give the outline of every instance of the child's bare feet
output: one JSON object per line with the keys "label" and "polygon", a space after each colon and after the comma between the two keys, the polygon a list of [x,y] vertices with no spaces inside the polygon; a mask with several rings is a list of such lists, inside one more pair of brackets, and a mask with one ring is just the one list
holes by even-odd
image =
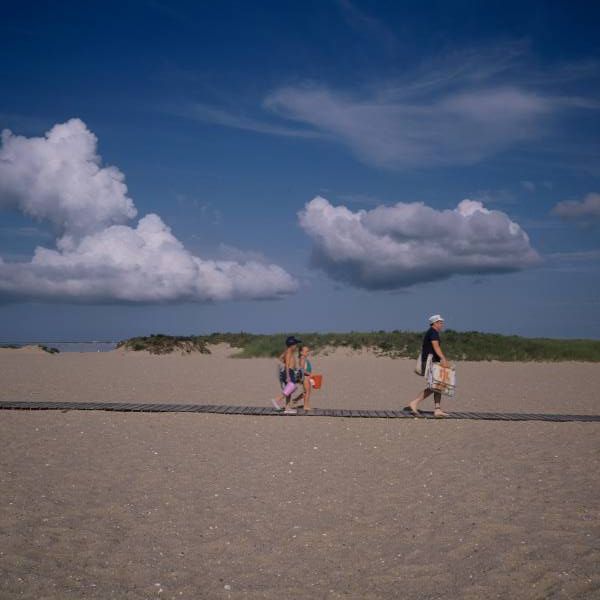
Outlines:
{"label": "child's bare feet", "polygon": [[438,408],[434,410],[434,417],[441,418],[450,416],[449,414],[445,412]]}

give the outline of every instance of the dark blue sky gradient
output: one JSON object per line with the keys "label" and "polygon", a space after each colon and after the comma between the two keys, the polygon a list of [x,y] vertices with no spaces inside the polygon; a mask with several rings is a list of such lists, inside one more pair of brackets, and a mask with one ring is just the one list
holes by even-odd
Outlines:
{"label": "dark blue sky gradient", "polygon": [[[261,253],[293,274],[302,283],[299,293],[284,300],[214,304],[135,305],[88,305],[28,302],[0,304],[0,340],[117,339],[159,330],[171,333],[249,330],[256,331],[422,329],[429,313],[446,313],[450,328],[543,336],[600,338],[600,220],[564,221],[550,213],[557,203],[600,192],[600,43],[597,33],[600,8],[589,2],[421,2],[306,0],[295,2],[174,2],[158,1],[5,3],[2,10],[0,126],[21,135],[40,136],[53,125],[77,116],[97,135],[104,164],[116,165],[124,174],[139,216],[156,211],[188,249],[204,257],[219,256],[221,244]],[[202,105],[267,126],[310,130],[311,126],[268,110],[264,102],[276,89],[320,86],[348,98],[375,98],[391,86],[420,81],[436,72],[447,73],[468,56],[481,72],[507,51],[519,54],[510,70],[498,74],[498,85],[521,85],[547,98],[585,98],[586,108],[571,104],[552,113],[532,139],[504,147],[473,163],[389,168],[362,160],[341,140],[274,135],[192,117],[189,106]],[[336,283],[310,267],[311,241],[298,226],[297,214],[316,194],[354,210],[399,202],[422,201],[437,209],[453,208],[464,198],[482,199],[488,207],[503,211],[524,228],[543,261],[538,267],[507,275],[460,276],[392,292],[368,291]],[[29,260],[35,247],[55,244],[50,227],[7,209],[0,213],[0,255],[6,260]],[[433,89],[427,100],[435,103],[443,91]]]}

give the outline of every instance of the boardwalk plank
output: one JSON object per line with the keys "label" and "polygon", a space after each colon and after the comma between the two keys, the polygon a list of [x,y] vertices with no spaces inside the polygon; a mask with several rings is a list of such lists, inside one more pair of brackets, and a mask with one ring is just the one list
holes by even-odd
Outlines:
{"label": "boardwalk plank", "polygon": [[[282,414],[271,407],[261,407],[218,405],[140,403],[94,402],[55,402],[33,401],[0,401],[0,409],[11,410],[97,410],[127,412],[185,412],[270,416]],[[527,413],[462,412],[451,412],[448,419],[524,422],[522,421],[569,422],[600,422],[600,415],[549,414]],[[298,416],[344,417],[359,418],[418,418],[402,410],[379,410],[316,408],[309,412],[299,409]],[[421,418],[434,419],[433,412],[423,410]]]}

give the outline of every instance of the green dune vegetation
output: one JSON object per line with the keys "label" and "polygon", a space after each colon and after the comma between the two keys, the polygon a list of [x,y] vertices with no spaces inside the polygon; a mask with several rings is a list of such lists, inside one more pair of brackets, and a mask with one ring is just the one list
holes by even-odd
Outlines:
{"label": "green dune vegetation", "polygon": [[57,354],[60,352],[58,348],[53,347],[49,347],[45,345],[39,344],[38,343],[38,347],[44,351],[50,354]]}
{"label": "green dune vegetation", "polygon": [[[47,353],[52,354],[56,354],[60,353],[60,349],[53,347],[49,347],[45,345],[37,344],[37,347]],[[23,348],[23,344],[4,344],[0,346],[0,348],[7,349],[18,349]]]}
{"label": "green dune vegetation", "polygon": [[151,334],[150,336],[136,337],[126,340],[118,342],[116,347],[136,351],[147,351],[153,354],[168,354],[177,351],[188,354],[194,352],[198,352],[204,354],[210,354],[210,350],[206,341],[206,336],[173,336],[161,334]]}
{"label": "green dune vegetation", "polygon": [[[532,338],[475,332],[461,332],[448,330],[443,333],[443,347],[446,354],[453,360],[486,361],[492,360],[505,361],[575,361],[600,362],[600,340]],[[209,335],[187,336],[173,336],[161,334],[133,338],[119,342],[117,347],[135,351],[147,351],[154,354],[167,354],[176,351],[184,353],[198,352],[208,354],[211,345],[225,343],[240,350],[233,356],[237,358],[275,357],[282,351],[287,334],[261,335],[263,334],[237,333],[214,333]],[[380,356],[416,358],[420,350],[423,332],[390,331],[335,333],[294,333],[317,353],[327,352],[336,348],[344,348],[356,350],[368,349]]]}

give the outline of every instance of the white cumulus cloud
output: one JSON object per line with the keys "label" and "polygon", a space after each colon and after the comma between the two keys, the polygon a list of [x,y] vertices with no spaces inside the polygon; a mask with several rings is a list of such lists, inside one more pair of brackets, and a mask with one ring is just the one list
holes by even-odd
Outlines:
{"label": "white cumulus cloud", "polygon": [[541,259],[531,246],[527,234],[503,212],[486,209],[481,202],[464,199],[454,210],[437,210],[422,203],[402,203],[354,212],[344,206],[334,206],[323,197],[315,197],[299,214],[300,225],[313,241],[312,263],[334,279],[367,289],[397,289],[417,283],[444,279],[459,274],[489,274],[515,271],[534,265]]}
{"label": "white cumulus cloud", "polygon": [[30,262],[5,262],[0,257],[0,296],[6,299],[64,300],[82,302],[146,302],[207,301],[274,298],[292,293],[297,289],[297,283],[282,267],[239,255],[233,260],[209,260],[190,254],[157,214],[147,214],[134,226],[126,225],[137,213],[133,201],[128,197],[123,173],[115,167],[101,167],[101,158],[97,153],[97,139],[80,119],[72,120],[55,126],[42,138],[25,138],[4,130],[0,152],[0,207],[15,208],[36,219],[49,221],[57,228],[56,248],[37,247]]}
{"label": "white cumulus cloud", "polygon": [[97,139],[80,119],[72,119],[66,123],[56,125],[42,138],[29,138],[14,135],[9,129],[2,132],[2,148],[0,152],[0,206],[17,208],[34,218],[51,221],[61,233],[68,232],[75,235],[101,230],[108,225],[125,222],[135,217],[137,213],[132,200],[128,197],[123,173],[115,166],[101,167],[101,157],[96,153]]}
{"label": "white cumulus cloud", "polygon": [[564,219],[580,221],[600,221],[600,194],[596,193],[589,193],[580,201],[564,201],[556,204],[552,211],[556,215]]}

